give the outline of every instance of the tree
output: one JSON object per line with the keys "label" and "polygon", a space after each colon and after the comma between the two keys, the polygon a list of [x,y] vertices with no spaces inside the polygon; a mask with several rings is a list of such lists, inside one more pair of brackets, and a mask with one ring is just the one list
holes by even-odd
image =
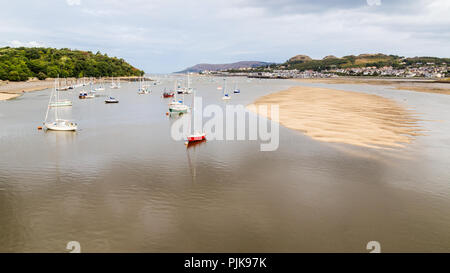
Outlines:
{"label": "tree", "polygon": [[115,75],[113,76],[138,76],[145,73],[127,63],[122,59],[108,56],[99,52],[95,54],[89,51],[84,51],[65,49],[41,48],[23,48],[25,47],[15,48],[4,47],[0,49],[0,79],[5,80],[26,80],[30,77],[36,77],[40,78],[51,77],[79,77],[87,76],[96,77]]}
{"label": "tree", "polygon": [[16,71],[10,71],[9,73],[8,80],[13,81],[19,81],[20,79],[19,73]]}
{"label": "tree", "polygon": [[38,79],[41,80],[45,80],[47,77],[47,75],[42,72],[39,72],[37,76]]}

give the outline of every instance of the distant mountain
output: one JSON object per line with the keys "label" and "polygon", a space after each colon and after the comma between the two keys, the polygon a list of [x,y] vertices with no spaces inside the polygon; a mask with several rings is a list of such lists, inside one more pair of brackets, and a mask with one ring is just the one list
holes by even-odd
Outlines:
{"label": "distant mountain", "polygon": [[232,69],[247,68],[252,68],[270,65],[272,63],[256,61],[242,61],[240,62],[224,64],[210,64],[204,63],[195,65],[178,72],[178,73],[195,72],[199,72],[207,70],[208,71],[216,71]]}

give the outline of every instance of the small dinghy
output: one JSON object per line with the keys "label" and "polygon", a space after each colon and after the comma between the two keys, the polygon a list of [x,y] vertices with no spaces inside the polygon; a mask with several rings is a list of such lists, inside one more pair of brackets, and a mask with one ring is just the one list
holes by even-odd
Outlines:
{"label": "small dinghy", "polygon": [[106,103],[118,103],[119,101],[113,97],[110,97],[106,99],[105,102]]}

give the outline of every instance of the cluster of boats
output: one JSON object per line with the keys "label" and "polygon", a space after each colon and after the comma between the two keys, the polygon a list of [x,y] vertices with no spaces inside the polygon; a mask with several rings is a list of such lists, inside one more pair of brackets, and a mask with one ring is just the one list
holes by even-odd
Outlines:
{"label": "cluster of boats", "polygon": [[[59,107],[72,106],[72,101],[60,98],[60,91],[68,90],[69,89],[59,87],[59,81],[55,81],[55,86],[51,93],[45,118],[44,125],[48,130],[63,131],[76,131],[78,127],[75,122],[63,119],[59,116],[58,109]],[[185,95],[194,94],[195,90],[190,86],[189,74],[185,88],[181,86],[178,81],[175,81],[175,85],[173,90],[169,91],[165,89],[162,95],[163,98],[173,98],[171,102],[168,103],[169,114],[184,114],[194,111],[195,106],[194,101],[195,95],[192,98],[192,108],[185,104]],[[79,93],[79,99],[89,99],[97,97],[97,92],[105,91],[105,86],[102,81],[97,88],[93,88],[93,82],[92,80],[87,83],[83,82],[81,86],[90,85],[90,91],[81,90]],[[191,133],[186,136],[186,144],[206,140],[206,135],[204,132],[191,132],[189,127],[189,131]],[[151,94],[150,86],[143,78],[139,78],[139,83],[138,94]],[[230,100],[231,98],[226,88],[226,81],[224,78],[224,86],[217,88],[223,90],[223,100]],[[110,89],[120,89],[120,79],[115,80],[112,78]],[[118,100],[110,95],[105,99],[105,103],[118,103]],[[233,93],[235,94],[239,94],[240,90],[235,86]],[[52,117],[49,117],[50,109],[55,108]],[[177,98],[177,95],[182,95],[181,99]],[[156,81],[154,85],[159,84]]]}
{"label": "cluster of boats", "polygon": [[[90,90],[88,91],[84,90],[84,89],[80,91],[79,95],[79,99],[91,99],[97,97],[96,91],[97,92],[105,91],[105,86],[103,82],[102,83],[101,81],[99,86],[95,88],[93,88],[93,81],[91,81],[87,84],[82,85],[84,86],[88,85],[90,86]],[[111,89],[120,89],[120,79],[115,80],[114,82],[114,77],[112,77],[110,88]],[[118,103],[118,100],[110,96],[105,101],[105,103]]]}

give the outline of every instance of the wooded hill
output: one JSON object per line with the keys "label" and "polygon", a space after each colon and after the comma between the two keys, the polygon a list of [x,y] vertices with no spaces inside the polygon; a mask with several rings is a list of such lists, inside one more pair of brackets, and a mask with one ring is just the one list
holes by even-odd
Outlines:
{"label": "wooded hill", "polygon": [[110,57],[99,52],[95,53],[88,51],[73,50],[65,48],[64,49],[44,48],[28,48],[22,47],[16,48],[4,47],[0,49],[0,80],[23,81],[32,77],[36,77],[42,80],[46,78],[84,77],[123,76],[140,76],[144,74],[144,71],[138,69],[129,64],[123,59],[114,57]]}
{"label": "wooded hill", "polygon": [[408,66],[421,66],[430,63],[437,65],[442,65],[443,63],[450,64],[450,58],[424,57],[418,57],[406,58],[394,55],[374,54],[361,54],[357,56],[353,55],[346,56],[339,58],[330,55],[320,60],[315,60],[305,55],[298,55],[291,58],[287,61],[285,63],[270,67],[272,68],[287,69],[297,69],[301,71],[308,70],[313,70],[318,71],[337,68],[366,67],[370,67],[374,66],[376,67],[391,66],[395,68],[404,68]]}

